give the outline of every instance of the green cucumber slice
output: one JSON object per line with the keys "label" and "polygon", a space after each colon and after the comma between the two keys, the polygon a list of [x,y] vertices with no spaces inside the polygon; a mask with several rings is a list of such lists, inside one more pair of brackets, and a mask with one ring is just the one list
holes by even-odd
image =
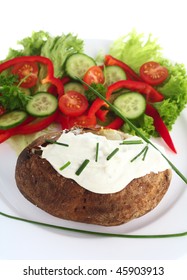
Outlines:
{"label": "green cucumber slice", "polygon": [[94,60],[94,59],[87,55],[82,53],[76,53],[78,54],[74,54],[68,57],[65,64],[66,73],[71,77],[74,79],[77,77],[81,79],[82,79],[84,75],[90,67],[91,67],[97,64],[96,63]]}
{"label": "green cucumber slice", "polygon": [[32,99],[27,103],[26,110],[30,115],[38,117],[44,117],[50,115],[55,112],[58,106],[58,101],[56,97],[49,93],[45,92],[39,92],[32,96]]}
{"label": "green cucumber slice", "polygon": [[122,68],[118,66],[112,65],[114,66],[106,66],[104,71],[105,75],[105,81],[107,86],[109,86],[114,83],[121,80],[126,80],[126,74]]}
{"label": "green cucumber slice", "polygon": [[78,93],[84,94],[85,90],[82,84],[81,84],[77,82],[70,82],[64,85],[64,91],[65,93],[72,90],[75,91],[80,92]]}
{"label": "green cucumber slice", "polygon": [[27,113],[23,111],[14,110],[16,111],[9,112],[4,114],[0,116],[0,129],[5,130],[10,128],[15,127],[23,122],[27,117]]}
{"label": "green cucumber slice", "polygon": [[120,95],[116,98],[114,102],[114,106],[116,106],[125,117],[129,119],[134,120],[142,116],[142,115],[145,111],[146,107],[146,101],[143,95],[140,94],[136,92],[128,92],[130,93],[125,93]]}

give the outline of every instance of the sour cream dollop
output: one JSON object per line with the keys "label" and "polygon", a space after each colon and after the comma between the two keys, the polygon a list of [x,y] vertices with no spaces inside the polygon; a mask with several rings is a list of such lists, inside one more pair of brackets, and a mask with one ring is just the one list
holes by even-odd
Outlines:
{"label": "sour cream dollop", "polygon": [[[141,140],[142,144],[123,144],[123,140],[109,140],[104,136],[94,134],[90,132],[81,134],[77,134],[72,131],[62,133],[62,134],[58,140],[59,143],[68,144],[64,146],[56,144],[50,144],[45,147],[42,147],[42,158],[45,158],[53,167],[58,173],[67,178],[71,178],[84,188],[92,192],[103,194],[119,192],[121,190],[130,183],[133,179],[141,177],[152,172],[157,173],[165,170],[169,168],[167,161],[163,157],[160,152],[137,136],[132,136],[128,137],[127,141]],[[87,158],[88,163],[79,176],[75,173]],[[108,157],[115,150],[117,151],[109,160]],[[160,151],[164,152],[163,148],[155,144],[159,149]],[[98,146],[98,157],[96,162],[96,151]],[[62,170],[59,169],[64,166],[67,166]],[[145,155],[145,150],[147,151]]]}

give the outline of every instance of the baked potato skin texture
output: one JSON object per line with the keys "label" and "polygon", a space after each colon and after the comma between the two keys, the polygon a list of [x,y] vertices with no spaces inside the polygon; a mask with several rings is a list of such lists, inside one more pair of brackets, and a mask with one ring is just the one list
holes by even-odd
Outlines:
{"label": "baked potato skin texture", "polygon": [[25,198],[38,207],[52,215],[66,220],[70,220],[80,222],[105,226],[116,226],[128,222],[133,219],[140,217],[155,208],[159,203],[167,191],[169,187],[171,179],[171,170],[166,170],[157,174],[151,173],[132,181],[123,189],[119,192],[111,194],[100,194],[91,192],[78,185],[74,180],[63,177],[55,170],[47,160],[41,158],[40,153],[39,146],[45,143],[45,139],[53,139],[57,140],[62,132],[57,132],[40,137],[22,151],[18,158],[16,166],[15,177],[18,188]]}

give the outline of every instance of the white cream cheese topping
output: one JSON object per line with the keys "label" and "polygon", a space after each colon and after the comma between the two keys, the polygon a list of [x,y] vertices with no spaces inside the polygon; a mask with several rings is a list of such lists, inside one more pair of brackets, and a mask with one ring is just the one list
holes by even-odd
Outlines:
{"label": "white cream cheese topping", "polygon": [[[163,157],[160,152],[150,145],[143,141],[143,144],[122,144],[123,140],[109,140],[104,136],[97,135],[90,132],[81,134],[75,134],[71,131],[67,133],[64,132],[58,140],[61,143],[67,144],[69,146],[64,146],[56,144],[50,144],[45,147],[42,147],[42,158],[45,158],[53,167],[58,173],[67,178],[70,178],[77,182],[79,185],[92,192],[103,194],[118,192],[130,183],[133,179],[141,177],[152,172],[157,173],[165,170],[169,168],[167,161]],[[76,172],[86,159],[90,161],[78,176]],[[134,158],[147,146],[148,148],[144,160],[144,152],[135,159]],[[143,140],[135,136],[131,136],[126,140]],[[107,158],[116,148],[117,151],[108,161]],[[98,142],[98,158],[96,162],[96,148]],[[162,147],[155,144],[159,149],[160,151],[164,152]],[[63,165],[68,165],[63,170],[59,170]]]}

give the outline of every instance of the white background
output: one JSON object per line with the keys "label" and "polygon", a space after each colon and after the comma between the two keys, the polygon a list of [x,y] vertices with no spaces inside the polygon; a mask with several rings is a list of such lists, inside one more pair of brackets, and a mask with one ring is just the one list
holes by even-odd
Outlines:
{"label": "white background", "polygon": [[[186,1],[179,0],[175,1],[128,0],[95,0],[91,1],[87,0],[41,0],[35,1],[8,0],[1,2],[0,31],[0,58],[9,47],[14,47],[16,41],[30,35],[32,31],[45,30],[55,35],[63,33],[70,33],[78,34],[80,38],[109,39],[116,39],[120,36],[124,35],[134,28],[141,33],[152,33],[154,37],[158,37],[159,41],[168,57],[172,57],[176,61],[187,63],[187,34],[186,30],[187,24],[186,5]],[[110,246],[106,247],[104,238],[89,236],[85,236],[84,242],[80,241],[80,237],[67,236],[63,239],[63,233],[55,230],[47,230],[41,227],[36,226],[8,219],[0,216],[0,259],[91,259],[149,259],[149,249],[156,253],[151,255],[153,259],[166,259],[169,253],[164,250],[170,250],[170,255],[169,259],[187,259],[187,255],[180,255],[177,250],[179,239],[173,239],[170,248],[171,240],[155,240],[154,246],[150,240],[147,240],[146,251],[143,244],[138,246],[139,250],[135,254],[128,250],[128,256],[125,252],[125,248],[121,245],[122,240],[113,238],[107,240],[107,244],[111,244],[112,252]],[[6,205],[0,200],[0,210],[10,212]],[[137,246],[140,240],[133,240],[133,246]],[[185,238],[185,243],[185,247],[187,243]],[[66,244],[70,244],[67,248]]]}

